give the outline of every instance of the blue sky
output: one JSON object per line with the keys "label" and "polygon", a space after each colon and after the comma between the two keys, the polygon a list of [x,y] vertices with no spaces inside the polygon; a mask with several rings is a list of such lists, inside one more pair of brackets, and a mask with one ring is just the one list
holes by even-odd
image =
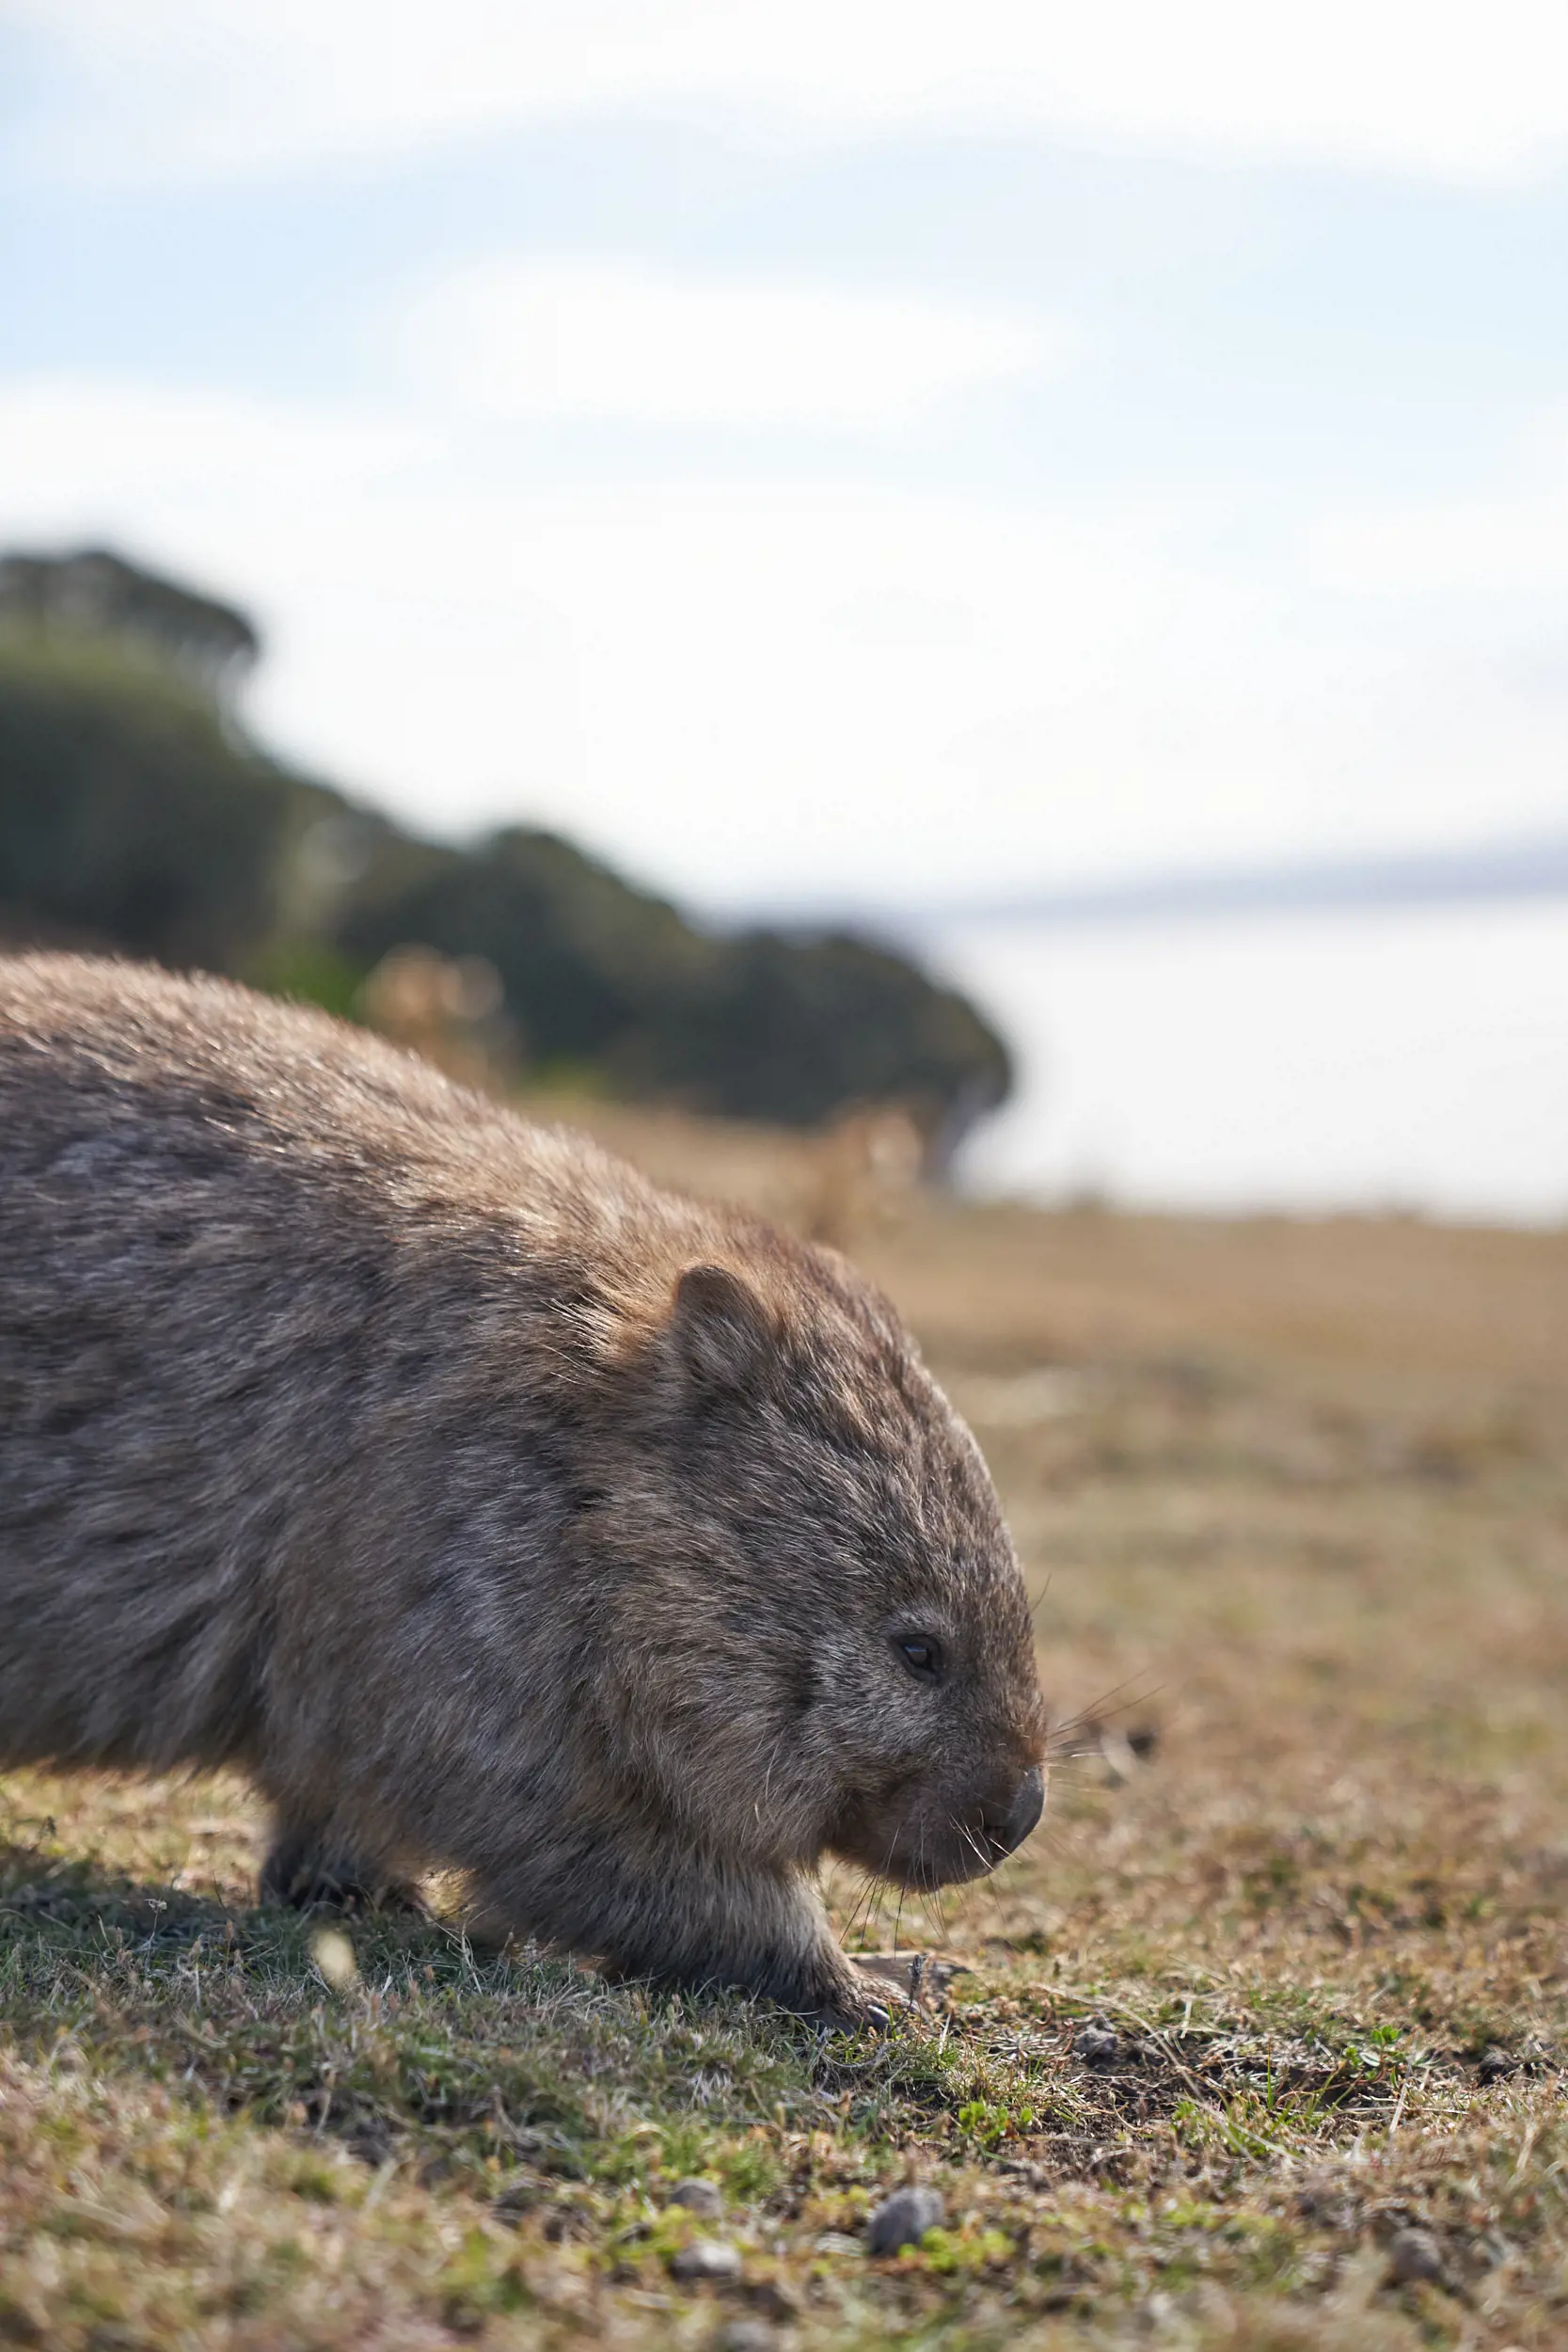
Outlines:
{"label": "blue sky", "polygon": [[13,0],[0,33],[0,539],[36,545],[102,536],[244,598],[268,630],[255,719],[288,753],[436,831],[517,817],[561,824],[683,895],[717,904],[849,898],[888,904],[1122,871],[1517,834],[1568,827],[1568,29],[1548,8],[904,8],[452,0],[440,11],[329,0],[240,13],[226,0]]}

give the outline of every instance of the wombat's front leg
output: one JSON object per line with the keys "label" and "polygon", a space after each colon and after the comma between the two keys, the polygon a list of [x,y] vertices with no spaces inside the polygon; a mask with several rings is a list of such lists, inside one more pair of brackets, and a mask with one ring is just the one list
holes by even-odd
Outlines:
{"label": "wombat's front leg", "polygon": [[259,1891],[261,1901],[307,1909],[317,1907],[424,1912],[424,1906],[416,1887],[369,1855],[356,1851],[317,1823],[280,1819],[261,1873]]}
{"label": "wombat's front leg", "polygon": [[845,2030],[884,2028],[896,1997],[861,1974],[838,1947],[816,1887],[800,1876],[727,1869],[689,1857],[641,1872],[629,1870],[625,1856],[602,1850],[575,1856],[573,1865],[546,1886],[531,1870],[499,1873],[482,1884],[471,1931],[491,1941],[520,1932],[594,1958],[613,1977],[643,1979],[671,1987],[729,1986],[752,1993]]}

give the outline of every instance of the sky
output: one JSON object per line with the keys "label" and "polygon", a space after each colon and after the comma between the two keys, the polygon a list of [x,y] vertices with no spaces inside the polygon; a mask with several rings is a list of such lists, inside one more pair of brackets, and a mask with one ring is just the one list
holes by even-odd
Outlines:
{"label": "sky", "polygon": [[0,546],[111,545],[245,603],[268,641],[250,717],[287,756],[438,834],[515,819],[555,825],[697,907],[916,906],[1147,872],[1516,838],[1568,830],[1568,22],[1556,1],[1321,0],[1320,6],[883,0],[0,0]]}

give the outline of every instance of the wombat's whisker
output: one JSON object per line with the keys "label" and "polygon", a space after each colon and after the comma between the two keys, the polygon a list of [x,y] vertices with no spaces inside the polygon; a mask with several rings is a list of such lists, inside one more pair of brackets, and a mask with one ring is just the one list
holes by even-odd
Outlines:
{"label": "wombat's whisker", "polygon": [[1143,1681],[1149,1669],[1139,1670],[1110,1688],[1101,1697],[1086,1704],[1071,1716],[1051,1725],[1048,1735],[1048,1751],[1053,1761],[1057,1752],[1057,1742],[1101,1723],[1113,1715],[1126,1712],[1133,1707],[1147,1704],[1165,1688],[1164,1683],[1156,1683],[1144,1692],[1133,1687]]}
{"label": "wombat's whisker", "polygon": [[967,1918],[975,1899],[978,1881],[972,1877],[950,1890],[950,1903],[946,1913],[943,1932],[949,1934]]}
{"label": "wombat's whisker", "polygon": [[868,1931],[871,1914],[882,1892],[881,1883],[875,1873],[868,1871],[863,1874],[863,1889],[842,1931],[841,1942],[847,1945],[848,1938],[862,1922]]}
{"label": "wombat's whisker", "polygon": [[[875,1906],[884,1900],[888,1885],[887,1871],[899,1838],[908,1823],[909,1816],[907,1811],[895,1824],[884,1851],[879,1870],[865,1873],[863,1895],[841,1931],[839,1940],[841,1947],[847,1951],[849,1938],[862,1910],[865,1912],[865,1927],[868,1933],[871,1913]],[[892,1948],[895,1953],[906,1887],[900,1883],[898,1905],[895,1919]],[[923,1863],[925,1830],[922,1823],[916,1864],[917,1875]]]}
{"label": "wombat's whisker", "polygon": [[1047,1825],[1036,1833],[1042,1842],[1044,1850],[1053,1859],[1066,1863],[1073,1858],[1072,1834],[1069,1829]]}
{"label": "wombat's whisker", "polygon": [[[1016,1857],[1009,1856],[992,1876],[1000,1910],[1003,1906],[1003,1897],[1006,1896],[1009,1904],[1014,1900],[1017,1872],[1015,1867]],[[1009,1915],[1004,1911],[1004,1917]]]}
{"label": "wombat's whisker", "polygon": [[972,1882],[954,1892],[942,1928],[942,1936],[954,1936],[969,1920],[969,1913],[973,1910],[975,1892]]}
{"label": "wombat's whisker", "polygon": [[1013,1896],[1013,1881],[1004,1875],[1010,1864],[1010,1858],[994,1869],[985,1883],[996,1915],[999,1938],[1006,1944],[1012,1941],[1013,1920],[1011,1906]]}
{"label": "wombat's whisker", "polygon": [[967,1823],[955,1823],[964,1840],[982,1867],[980,1871],[972,1883],[976,1890],[982,1887],[1001,1918],[1001,1914],[993,1880],[996,1866],[992,1857],[988,1855]]}
{"label": "wombat's whisker", "polygon": [[[867,1876],[867,1896],[875,1896],[875,1901],[883,1899],[889,1880],[889,1866],[898,1849],[898,1841],[908,1826],[909,1814],[900,1814],[900,1819],[894,1823],[894,1834],[889,1837],[879,1869]],[[898,1950],[898,1919],[903,1916],[903,1885],[898,1892],[898,1917],[894,1918],[894,1950]],[[922,1830],[922,1851],[924,1851],[924,1830]]]}
{"label": "wombat's whisker", "polygon": [[[1101,1720],[1108,1713],[1122,1711],[1129,1706],[1138,1704],[1141,1696],[1132,1687],[1142,1680],[1145,1669],[1136,1674],[1126,1677],[1095,1699],[1087,1702],[1071,1715],[1053,1724],[1052,1735],[1070,1731],[1084,1724]],[[1119,1696],[1125,1692],[1132,1694],[1124,1699]]]}
{"label": "wombat's whisker", "polygon": [[886,1882],[886,1871],[905,1822],[902,1817],[892,1832],[879,1869],[865,1871],[863,1894],[841,1935],[841,1945],[846,1946],[859,1915],[863,1909],[868,1929],[871,1911],[876,1903],[880,1900]]}

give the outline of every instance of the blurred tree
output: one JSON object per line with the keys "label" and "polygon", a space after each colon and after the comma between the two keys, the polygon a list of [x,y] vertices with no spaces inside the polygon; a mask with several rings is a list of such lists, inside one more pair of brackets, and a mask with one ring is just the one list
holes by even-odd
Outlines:
{"label": "blurred tree", "polygon": [[233,740],[213,707],[150,667],[135,665],[108,645],[53,643],[25,649],[0,647],[0,901],[45,921],[174,965],[236,971],[275,928],[279,869],[290,823],[290,787],[278,771]]}
{"label": "blurred tree", "polygon": [[1006,1048],[973,1007],[893,949],[844,935],[709,934],[557,834],[512,826],[467,849],[428,843],[261,755],[232,723],[231,686],[259,647],[245,616],[96,549],[70,558],[0,558],[0,930],[109,945],[172,964],[230,972],[343,1011],[365,1006],[365,977],[401,948],[427,948],[456,964],[481,958],[502,988],[505,1035],[535,1067],[721,1115],[814,1126],[860,1103],[903,1104],[938,1156],[968,1123],[1004,1099],[1011,1080]]}
{"label": "blurred tree", "polygon": [[451,957],[481,955],[497,969],[528,1055],[541,1065],[597,1064],[618,1092],[673,1099],[718,1115],[815,1126],[853,1102],[897,1101],[908,1105],[934,1144],[956,1120],[961,1128],[1005,1099],[1012,1078],[1006,1047],[961,995],[935,985],[908,957],[848,936],[793,938],[771,930],[716,937],[694,929],[664,901],[637,890],[557,834],[512,827],[466,851],[389,841],[344,908],[338,942],[353,960],[377,960],[404,943],[421,942]]}
{"label": "blurred tree", "polygon": [[842,933],[799,938],[758,930],[721,943],[701,988],[676,1009],[676,1018],[657,1024],[641,1049],[651,1058],[644,1082],[726,1115],[807,1125],[822,1123],[849,1103],[896,1101],[907,1105],[939,1153],[953,1123],[965,1127],[1006,1098],[1012,1075],[1006,1046],[963,996],[936,984],[904,955]]}
{"label": "blurred tree", "polygon": [[483,956],[496,968],[529,1057],[543,1065],[595,1062],[610,1057],[674,992],[699,992],[713,948],[663,900],[636,890],[567,841],[548,832],[508,827],[467,850],[387,839],[344,906],[337,938],[349,955],[372,961],[405,942],[426,944],[450,957]]}
{"label": "blurred tree", "polygon": [[55,556],[13,552],[0,558],[0,624],[25,628],[46,639],[98,637],[113,640],[124,649],[141,645],[218,703],[229,706],[260,657],[261,642],[253,622],[239,609],[131,564],[106,549],[90,548]]}

